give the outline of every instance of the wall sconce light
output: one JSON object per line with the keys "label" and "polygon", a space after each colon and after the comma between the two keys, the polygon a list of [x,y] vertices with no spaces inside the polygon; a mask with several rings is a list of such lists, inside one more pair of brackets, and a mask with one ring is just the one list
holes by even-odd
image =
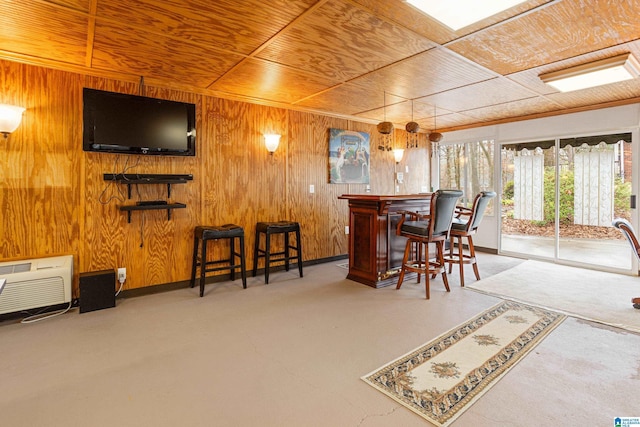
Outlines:
{"label": "wall sconce light", "polygon": [[404,152],[404,149],[393,149],[393,153],[396,164],[397,164],[402,160]]}
{"label": "wall sconce light", "polygon": [[20,124],[22,117],[22,115],[26,108],[5,104],[0,104],[0,132],[4,137],[5,141],[8,137],[8,135],[16,130]]}
{"label": "wall sconce light", "polygon": [[278,147],[280,141],[281,135],[277,134],[264,134],[265,141],[265,145],[270,154],[273,155],[273,154]]}
{"label": "wall sconce light", "polygon": [[588,88],[632,79],[640,76],[640,65],[632,54],[628,53],[613,57],[553,72],[539,75],[539,78],[545,83],[555,88],[561,92],[566,92]]}

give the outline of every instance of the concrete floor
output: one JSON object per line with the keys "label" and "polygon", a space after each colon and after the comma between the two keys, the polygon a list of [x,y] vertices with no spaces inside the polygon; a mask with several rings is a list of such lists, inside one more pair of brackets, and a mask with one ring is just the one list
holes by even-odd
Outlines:
{"label": "concrete floor", "polygon": [[[363,382],[360,377],[415,348],[499,302],[497,298],[459,287],[457,271],[450,275],[451,293],[445,293],[440,277],[432,281],[431,300],[424,300],[424,287],[407,280],[400,291],[392,287],[376,289],[345,279],[347,271],[336,262],[305,267],[303,279],[294,271],[273,273],[267,286],[260,277],[248,279],[248,289],[243,291],[240,280],[207,285],[204,298],[199,298],[197,289],[185,289],[133,298],[119,299],[116,308],[81,314],[76,311],[28,326],[11,320],[0,323],[0,425],[5,426],[373,426],[425,426],[428,422]],[[616,416],[640,416],[640,335],[569,318],[451,425],[473,427],[567,425],[610,426]],[[479,253],[480,272],[486,277],[516,265],[523,260]],[[467,284],[475,281],[470,267],[465,276]]]}
{"label": "concrete floor", "polygon": [[[581,263],[596,268],[601,267],[606,270],[617,270],[624,273],[630,272],[632,267],[632,253],[629,243],[625,240],[582,239],[576,238],[561,238],[559,242],[559,252],[558,259],[575,263]],[[501,251],[505,253],[522,254],[529,257],[550,259],[554,259],[555,249],[555,239],[551,237],[511,235],[503,235],[501,242]]]}

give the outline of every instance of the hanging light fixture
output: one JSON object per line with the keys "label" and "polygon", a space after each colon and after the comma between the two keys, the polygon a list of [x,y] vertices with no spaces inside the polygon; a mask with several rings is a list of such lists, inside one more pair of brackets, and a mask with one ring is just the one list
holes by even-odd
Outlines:
{"label": "hanging light fixture", "polygon": [[418,140],[417,133],[419,132],[420,128],[419,124],[414,121],[414,117],[413,98],[411,101],[412,120],[406,124],[405,128],[407,132],[407,142],[406,147],[407,149],[412,148],[418,148]]}
{"label": "hanging light fixture", "polygon": [[389,151],[392,149],[391,144],[391,134],[393,130],[393,124],[386,120],[386,90],[384,93],[384,121],[379,123],[377,127],[378,132],[383,135],[381,144],[378,147],[379,150],[384,151]]}
{"label": "hanging light fixture", "polygon": [[429,133],[428,137],[429,141],[436,143],[442,140],[443,136],[441,133],[437,132],[436,117],[437,115],[436,108],[434,105],[434,129],[433,131]]}

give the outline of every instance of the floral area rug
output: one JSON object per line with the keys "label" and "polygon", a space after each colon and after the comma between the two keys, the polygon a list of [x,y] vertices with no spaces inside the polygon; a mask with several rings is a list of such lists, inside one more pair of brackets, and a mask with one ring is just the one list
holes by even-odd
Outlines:
{"label": "floral area rug", "polygon": [[511,301],[504,301],[472,319],[362,378],[367,383],[412,410],[437,426],[447,426],[453,421],[567,317],[559,313]]}

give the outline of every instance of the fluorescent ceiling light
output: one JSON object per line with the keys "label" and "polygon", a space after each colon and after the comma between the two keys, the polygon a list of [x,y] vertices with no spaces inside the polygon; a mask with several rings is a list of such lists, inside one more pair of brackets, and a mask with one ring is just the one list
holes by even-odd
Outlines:
{"label": "fluorescent ceiling light", "polygon": [[489,17],[524,2],[524,0],[407,0],[407,2],[455,31],[459,29]]}
{"label": "fluorescent ceiling light", "polygon": [[553,87],[562,92],[566,92],[588,88],[637,78],[640,74],[640,65],[636,59],[630,54],[625,54],[550,73],[539,75],[540,79],[545,83]]}

